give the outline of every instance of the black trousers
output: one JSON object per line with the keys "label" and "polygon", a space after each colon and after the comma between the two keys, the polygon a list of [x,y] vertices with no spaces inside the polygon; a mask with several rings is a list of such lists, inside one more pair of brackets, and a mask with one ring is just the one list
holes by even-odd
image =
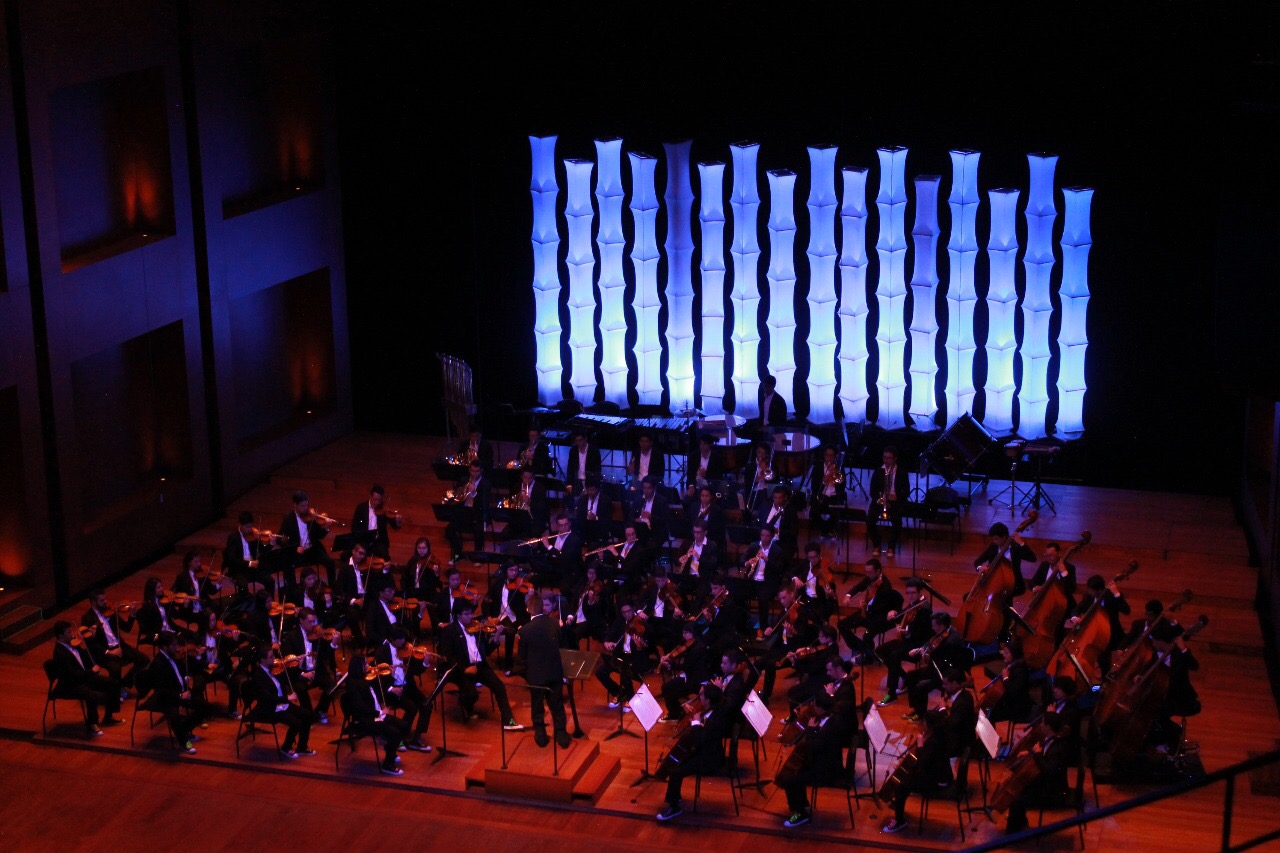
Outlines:
{"label": "black trousers", "polygon": [[505,686],[490,665],[485,660],[477,663],[475,673],[463,672],[461,666],[449,679],[458,686],[460,703],[467,714],[471,714],[478,697],[477,683],[487,687],[493,695],[498,705],[504,724],[514,716],[511,708]]}
{"label": "black trousers", "polygon": [[[432,706],[427,697],[413,680],[406,680],[398,697],[393,692],[389,692],[387,698],[389,703],[401,710],[403,715],[402,720],[407,731],[412,729],[415,737],[420,739],[426,732],[429,726],[432,710]],[[416,719],[417,726],[413,727]]]}
{"label": "black trousers", "polygon": [[286,727],[286,736],[282,743],[282,749],[287,750],[292,749],[296,740],[297,748],[304,751],[309,748],[309,739],[312,722],[312,715],[297,705],[289,704],[282,710],[275,710],[275,698],[268,700],[272,704],[267,706],[273,710],[263,712],[263,718]]}
{"label": "black trousers", "polygon": [[384,751],[383,766],[388,769],[394,768],[396,755],[400,743],[406,739],[410,726],[402,720],[393,716],[388,716],[381,720],[370,720],[353,724],[354,731],[359,735],[382,739],[384,743]]}
{"label": "black trousers", "polygon": [[565,707],[564,687],[562,679],[538,684],[531,683],[532,686],[549,688],[549,691],[536,689],[530,691],[532,724],[536,731],[545,731],[546,706],[549,704],[554,733],[558,736],[567,732],[567,725]]}

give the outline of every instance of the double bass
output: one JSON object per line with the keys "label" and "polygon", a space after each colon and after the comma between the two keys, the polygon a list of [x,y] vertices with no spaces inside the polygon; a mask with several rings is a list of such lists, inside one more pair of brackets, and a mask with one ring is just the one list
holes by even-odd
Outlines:
{"label": "double bass", "polygon": [[[1065,617],[1070,601],[1063,587],[1061,577],[1055,570],[1035,592],[1024,610],[1014,622],[1011,628],[1012,637],[1021,643],[1024,659],[1032,670],[1038,670],[1044,667],[1052,657],[1058,645],[1057,630]],[[1081,538],[1060,558],[1063,565],[1074,555],[1090,543],[1092,535],[1088,530],[1081,532]]]}
{"label": "double bass", "polygon": [[[958,613],[955,624],[965,641],[974,644],[990,644],[996,640],[1004,623],[1006,607],[1016,587],[1013,566],[1006,552],[997,555],[977,579],[967,595]],[[1038,512],[1032,509],[1010,537],[1019,535],[1038,519]]]}
{"label": "double bass", "polygon": [[[1082,687],[1086,684],[1090,687],[1098,685],[1102,677],[1099,659],[1111,642],[1111,623],[1101,604],[1105,592],[1097,597],[1064,640],[1045,667],[1049,679],[1070,675]],[[1138,562],[1134,559],[1128,567],[1113,579],[1113,583],[1121,583],[1138,570]]]}
{"label": "double bass", "polygon": [[1124,695],[1128,686],[1139,676],[1156,656],[1156,651],[1149,638],[1155,628],[1193,599],[1193,592],[1188,588],[1158,616],[1136,641],[1115,660],[1112,668],[1105,678],[1099,701],[1094,710],[1094,718],[1098,726],[1108,726],[1112,721],[1120,700]]}

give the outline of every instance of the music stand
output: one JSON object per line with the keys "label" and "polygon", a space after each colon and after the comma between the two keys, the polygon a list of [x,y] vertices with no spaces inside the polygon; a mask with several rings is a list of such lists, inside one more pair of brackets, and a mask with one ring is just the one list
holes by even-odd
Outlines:
{"label": "music stand", "polygon": [[[1026,502],[1030,490],[1017,484],[1017,469],[1019,461],[1025,456],[1025,441],[1017,440],[1005,445],[1004,452],[1011,459],[1010,466],[1010,485],[988,500],[989,506],[995,504],[1009,507],[1012,515],[1016,510],[1018,506]],[[1009,496],[1007,502],[999,499],[1007,493]]]}
{"label": "music stand", "polygon": [[1026,508],[1039,510],[1042,504],[1056,515],[1056,508],[1052,499],[1044,488],[1042,482],[1042,476],[1044,464],[1046,457],[1051,460],[1061,448],[1050,445],[1027,444],[1024,449],[1025,454],[1034,458],[1035,464],[1032,489],[1028,492],[1021,503]]}
{"label": "music stand", "polygon": [[[602,739],[608,741],[623,735],[639,739],[641,736],[625,729],[625,715],[630,699],[622,700],[620,693],[618,697],[618,728]],[[638,676],[623,657],[617,656],[611,658],[618,667],[618,672],[620,679],[625,677],[628,683],[643,683],[643,679]]]}
{"label": "music stand", "polygon": [[628,787],[635,787],[648,780],[655,778],[648,770],[649,762],[649,731],[660,719],[662,711],[646,684],[642,683],[640,687],[632,697],[634,715],[641,725],[644,732],[644,760],[640,776]]}
{"label": "music stand", "polygon": [[429,704],[440,698],[440,709],[437,715],[441,722],[441,743],[432,762],[433,765],[443,760],[448,756],[465,757],[466,754],[447,748],[447,715],[443,698],[443,690],[452,674],[457,668],[456,664],[447,669],[439,678],[428,700]]}
{"label": "music stand", "polygon": [[[561,649],[560,654],[566,681],[584,681],[593,676],[599,661],[600,653],[595,651],[581,651],[574,649]],[[573,686],[571,683],[568,690],[570,706],[575,728],[572,737],[578,739],[586,737],[586,733],[581,729],[577,712]]]}

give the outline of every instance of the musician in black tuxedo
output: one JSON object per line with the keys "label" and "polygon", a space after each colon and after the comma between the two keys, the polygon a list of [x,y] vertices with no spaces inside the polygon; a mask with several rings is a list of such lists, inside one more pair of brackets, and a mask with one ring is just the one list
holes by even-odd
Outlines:
{"label": "musician in black tuxedo", "polygon": [[528,468],[541,477],[552,475],[553,465],[549,447],[542,439],[541,431],[536,427],[531,427],[528,432],[528,440],[526,446],[522,448],[517,458],[518,466],[522,468]]}
{"label": "musician in black tuxedo", "polygon": [[681,720],[686,715],[681,701],[686,697],[697,693],[702,683],[708,681],[712,675],[711,649],[697,635],[697,625],[691,621],[685,621],[681,628],[681,643],[660,659],[659,668],[670,675],[661,688],[661,693],[666,712],[661,721],[672,722]]}
{"label": "musician in black tuxedo", "polygon": [[662,450],[655,446],[651,434],[642,431],[637,437],[637,446],[627,462],[627,473],[629,478],[634,481],[641,481],[652,476],[660,483],[664,482],[665,472],[665,458]]}
{"label": "musician in black tuxedo", "polygon": [[769,627],[769,608],[780,588],[789,564],[789,554],[785,546],[774,538],[775,534],[773,527],[765,525],[760,527],[760,539],[747,548],[743,566],[743,576],[750,583],[755,595],[758,611],[758,625],[762,631]]}
{"label": "musician in black tuxedo", "polygon": [[741,711],[747,699],[755,680],[755,676],[742,653],[737,649],[727,649],[721,654],[720,675],[711,682],[724,692],[720,705],[729,715],[731,725],[742,719]]}
{"label": "musician in black tuxedo", "polygon": [[354,511],[350,529],[354,540],[365,545],[369,553],[387,560],[390,556],[389,530],[400,530],[404,520],[398,512],[393,514],[385,510],[385,489],[380,484],[374,484],[370,490],[368,500],[357,505]]}
{"label": "musician in black tuxedo", "polygon": [[469,427],[468,438],[459,444],[458,453],[468,464],[473,461],[478,461],[486,472],[492,470],[494,463],[494,456],[493,449],[490,443],[483,439],[481,427],[474,424]]}
{"label": "musician in black tuxedo", "polygon": [[153,692],[155,710],[165,716],[174,734],[175,739],[187,754],[194,754],[196,750],[192,742],[193,732],[210,713],[211,709],[193,690],[193,681],[177,660],[178,646],[176,635],[167,631],[162,631],[157,638],[156,654],[146,671],[146,683]]}
{"label": "musician in black tuxedo", "polygon": [[524,665],[526,682],[532,687],[543,688],[531,690],[531,712],[535,743],[543,748],[550,742],[546,730],[546,704],[550,705],[554,736],[559,747],[566,748],[571,744],[567,729],[563,690],[564,674],[560,651],[560,629],[556,619],[551,614],[556,607],[553,594],[532,592],[526,598],[526,609],[534,614],[529,621],[518,629],[520,641],[520,656]]}
{"label": "musician in black tuxedo", "polygon": [[799,520],[797,511],[792,503],[790,490],[785,486],[779,485],[772,490],[769,504],[761,508],[757,516],[757,526],[770,527],[783,546],[792,553],[796,551],[798,543]]}
{"label": "musician in black tuxedo", "polygon": [[642,482],[639,493],[632,497],[629,519],[635,523],[641,541],[650,548],[661,548],[668,538],[668,523],[669,506],[667,501],[658,491],[658,481],[651,477]]}
{"label": "musician in black tuxedo", "polygon": [[289,586],[296,583],[295,568],[304,565],[322,565],[325,569],[327,581],[332,585],[335,578],[335,564],[323,542],[330,529],[312,511],[307,492],[299,490],[293,494],[293,510],[284,515],[279,526],[279,532],[293,549],[293,559],[282,564]]}
{"label": "musician in black tuxedo", "polygon": [[810,521],[819,537],[824,538],[835,535],[836,524],[831,513],[831,507],[847,505],[847,497],[844,472],[841,467],[835,447],[827,446],[823,448],[821,460],[810,469]]}
{"label": "musician in black tuxedo", "polygon": [[366,643],[371,647],[381,644],[388,636],[391,629],[400,625],[401,611],[392,611],[391,602],[396,593],[394,586],[384,584],[377,587],[375,594],[366,597],[365,627]]}
{"label": "musician in black tuxedo", "polygon": [[158,577],[150,577],[144,584],[143,598],[136,617],[139,628],[139,639],[146,638],[152,641],[162,631],[169,631],[182,635],[190,634],[188,630],[178,627],[176,622],[183,615],[181,609],[172,603],[164,604],[165,594],[163,583]]}
{"label": "musician in black tuxedo", "polygon": [[700,522],[696,522],[692,525],[693,539],[687,551],[678,559],[679,573],[679,582],[682,592],[687,596],[699,597],[703,594],[705,578],[715,574],[720,568],[720,555],[718,547],[708,536],[706,526]]}
{"label": "musician in black tuxedo", "polygon": [[400,654],[407,644],[407,633],[401,626],[393,626],[389,629],[387,638],[374,647],[373,651],[375,663],[387,665],[391,671],[390,676],[381,676],[382,691],[387,703],[401,710],[403,723],[406,731],[412,730],[412,736],[406,739],[405,746],[416,751],[427,752],[433,751],[425,739],[432,713],[432,705],[413,677],[425,671],[425,662],[414,657],[402,658]]}
{"label": "musician in black tuxedo", "polygon": [[198,551],[191,550],[184,554],[182,568],[178,573],[171,588],[173,592],[183,594],[189,597],[187,604],[181,608],[183,617],[189,621],[193,620],[195,615],[205,610],[211,609],[216,611],[221,609],[217,600],[220,594],[222,582],[210,580],[202,570],[202,558]]}
{"label": "musician in black tuxedo", "polygon": [[[846,645],[855,656],[863,655],[870,656],[872,649],[871,639],[886,631],[889,627],[889,613],[901,611],[903,603],[902,595],[892,588],[891,582],[884,572],[879,560],[871,557],[864,565],[864,580],[849,591],[845,597],[846,603],[854,601],[857,595],[864,595],[864,602],[854,612],[839,621],[838,626]],[[857,635],[858,630],[864,630],[865,638]]]}
{"label": "musician in black tuxedo", "polygon": [[943,707],[947,709],[947,719],[944,727],[947,756],[953,758],[959,756],[963,750],[972,744],[976,735],[977,711],[974,695],[964,688],[968,677],[965,670],[959,667],[944,668],[941,689]]}
{"label": "musician in black tuxedo", "polygon": [[963,665],[972,661],[972,653],[951,621],[950,615],[937,610],[931,614],[931,625],[935,633],[926,646],[909,652],[908,657],[917,661],[917,667],[904,677],[911,711],[903,717],[916,723],[923,718],[928,705],[928,696],[933,689],[945,690],[944,679],[937,674],[940,669],[944,674],[951,669],[959,670],[963,676]]}
{"label": "musician in black tuxedo", "polygon": [[665,805],[656,817],[662,822],[681,816],[682,786],[684,779],[691,775],[714,773],[724,766],[726,759],[725,741],[737,716],[732,701],[726,701],[722,690],[712,682],[702,685],[699,696],[705,709],[686,732],[688,751],[684,760],[668,771]]}
{"label": "musician in black tuxedo", "polygon": [[277,540],[264,544],[260,539],[259,531],[254,526],[255,519],[252,513],[246,511],[239,514],[237,530],[228,534],[223,551],[223,565],[225,573],[231,577],[242,594],[247,592],[247,584],[251,582],[259,584],[274,593],[274,581],[267,566],[261,564],[272,555],[280,554],[280,546]]}
{"label": "musician in black tuxedo", "polygon": [[947,751],[947,739],[945,730],[946,714],[941,711],[931,711],[923,717],[925,730],[918,736],[918,742],[913,750],[917,761],[907,770],[896,768],[894,776],[900,772],[905,776],[896,789],[891,801],[895,816],[883,826],[882,832],[895,833],[906,828],[905,805],[910,793],[931,793],[938,792],[954,780]]}
{"label": "musician in black tuxedo", "polygon": [[358,735],[380,738],[384,741],[384,756],[381,766],[382,772],[389,775],[402,775],[403,771],[396,766],[398,746],[408,738],[409,725],[389,712],[377,681],[366,680],[367,660],[363,655],[353,655],[348,666],[348,676],[342,702],[346,719],[353,732]]}
{"label": "musician in black tuxedo", "polygon": [[1068,630],[1073,628],[1086,615],[1096,602],[1102,609],[1109,626],[1107,647],[1099,657],[1099,663],[1104,676],[1110,667],[1111,652],[1120,647],[1125,634],[1120,616],[1131,614],[1131,608],[1114,580],[1108,581],[1101,576],[1094,574],[1087,580],[1084,594],[1065,624]]}
{"label": "musician in black tuxedo", "polygon": [[763,430],[769,430],[783,427],[787,419],[788,408],[785,399],[777,393],[777,381],[775,376],[765,375],[761,380],[758,392],[759,427]]}
{"label": "musician in black tuxedo", "polygon": [[[89,595],[90,609],[82,616],[81,625],[93,629],[93,633],[85,641],[94,661],[106,671],[110,677],[120,682],[126,687],[133,685],[136,674],[150,662],[150,658],[125,641],[124,634],[133,628],[135,621],[132,615],[122,617],[119,610],[112,611],[104,591],[96,588]],[[130,669],[126,674],[123,668],[127,663]]]}
{"label": "musician in black tuxedo", "polygon": [[438,648],[453,670],[449,680],[458,687],[461,706],[468,718],[476,719],[475,704],[478,697],[477,681],[490,690],[499,707],[504,728],[514,731],[523,729],[515,722],[505,686],[486,659],[492,650],[491,635],[482,632],[473,634],[467,631],[474,617],[474,606],[467,601],[457,607],[455,620],[441,631]]}
{"label": "musician in black tuxedo", "polygon": [[476,551],[482,551],[484,546],[484,527],[489,500],[490,484],[481,462],[477,459],[468,465],[468,478],[456,485],[454,491],[457,501],[453,504],[455,513],[446,527],[446,535],[451,545],[451,559],[449,564],[453,565],[460,559],[463,552],[463,538],[466,533],[472,534]]}
{"label": "musician in black tuxedo", "polygon": [[909,474],[905,467],[898,464],[898,455],[895,448],[887,447],[883,452],[882,467],[875,469],[870,479],[869,492],[871,501],[867,510],[867,531],[873,547],[873,556],[879,556],[881,549],[881,535],[879,520],[887,513],[890,524],[890,531],[886,554],[892,558],[897,548],[902,529],[902,520],[910,492]]}
{"label": "musician in black tuxedo", "polygon": [[792,650],[783,662],[792,665],[799,681],[786,691],[789,705],[792,709],[823,692],[826,685],[832,680],[829,676],[827,665],[830,661],[839,659],[839,636],[835,627],[819,620],[816,644],[798,647]]}
{"label": "musician in black tuxedo", "polygon": [[513,665],[513,652],[517,628],[527,623],[531,615],[526,609],[526,598],[533,585],[522,576],[523,567],[519,563],[511,562],[490,576],[489,589],[485,605],[486,615],[500,620],[508,628],[504,633],[502,669],[510,676]]}
{"label": "musician in black tuxedo", "polygon": [[1022,562],[1035,560],[1034,551],[1028,547],[1020,534],[1016,532],[1011,534],[1007,526],[999,521],[989,527],[987,546],[973,562],[974,567],[980,571],[991,565],[999,557],[1006,554],[1013,569],[1014,581],[1013,598],[1022,595],[1026,590],[1025,576],[1022,570]]}
{"label": "musician in black tuxedo", "polygon": [[256,713],[286,727],[286,735],[280,746],[281,754],[286,758],[294,759],[300,756],[315,756],[315,752],[309,748],[309,740],[312,724],[312,715],[303,710],[298,703],[299,697],[291,688],[287,688],[270,672],[276,651],[264,642],[258,652],[258,661],[251,674],[251,681],[254,698],[257,703]]}
{"label": "musician in black tuxedo", "polygon": [[752,633],[750,615],[743,605],[727,591],[727,578],[723,572],[717,572],[710,577],[707,604],[699,609],[691,608],[691,613],[706,623],[705,640],[714,653],[721,654],[729,650],[736,650],[747,643]]}
{"label": "musician in black tuxedo", "polygon": [[614,580],[620,582],[624,591],[633,592],[637,590],[644,584],[650,563],[650,552],[639,540],[637,525],[633,522],[629,522],[624,526],[623,541],[610,547],[609,553],[615,560],[610,574]]}
{"label": "musician in black tuxedo", "polygon": [[479,592],[470,593],[471,598],[461,593],[465,588],[461,581],[461,574],[455,567],[445,571],[445,586],[428,606],[437,635],[448,625],[454,622],[457,614],[464,603],[470,603],[474,607],[479,597]]}
{"label": "musician in black tuxedo", "polygon": [[709,485],[694,490],[694,496],[684,502],[685,517],[691,522],[699,521],[706,525],[708,536],[721,550],[725,549],[727,532],[723,509],[715,497],[713,489]]}
{"label": "musician in black tuxedo", "polygon": [[677,586],[671,580],[665,567],[659,564],[654,569],[637,602],[637,608],[646,615],[646,636],[652,645],[667,650],[677,644],[679,635],[679,624],[687,616],[682,610],[684,598]]}
{"label": "musician in black tuxedo", "polygon": [[[1044,546],[1041,562],[1027,583],[1029,590],[1032,594],[1051,579],[1055,577],[1067,600],[1067,606],[1063,614],[1063,623],[1072,612],[1076,604],[1075,593],[1077,585],[1077,570],[1075,565],[1065,560],[1061,546],[1056,542],[1049,542]],[[1054,625],[1059,640],[1061,639],[1062,625]]]}
{"label": "musician in black tuxedo", "polygon": [[303,567],[299,575],[299,581],[297,586],[288,592],[285,598],[287,603],[291,603],[300,608],[305,607],[312,611],[321,625],[331,627],[345,612],[341,601],[337,602],[338,606],[334,607],[334,597],[332,591],[320,581],[319,574],[314,566]]}
{"label": "musician in black tuxedo", "polygon": [[1032,703],[1030,692],[1030,668],[1024,659],[1021,645],[1015,638],[1000,644],[999,650],[1004,664],[998,677],[1003,681],[1003,692],[988,712],[988,718],[993,723],[1011,720],[1016,722],[1026,721],[1030,714]]}
{"label": "musician in black tuxedo", "polygon": [[599,447],[589,443],[585,431],[575,430],[571,436],[573,444],[570,448],[566,467],[565,494],[571,498],[581,494],[586,479],[589,474],[601,475],[602,471],[602,461]]}
{"label": "musician in black tuxedo", "polygon": [[520,473],[520,479],[511,493],[511,500],[517,504],[517,508],[511,510],[504,534],[511,538],[525,540],[541,534],[547,529],[549,518],[549,508],[546,485],[542,480],[536,479],[533,468],[523,468]]}
{"label": "musician in black tuxedo", "polygon": [[349,557],[338,571],[335,586],[335,607],[344,614],[344,624],[352,633],[353,643],[357,646],[364,646],[365,629],[364,625],[367,607],[374,596],[373,574],[370,563],[366,559],[365,546],[357,543],[353,548]]}
{"label": "musician in black tuxedo", "polygon": [[54,624],[53,670],[57,679],[60,695],[67,698],[82,700],[86,703],[86,727],[89,737],[100,736],[102,732],[98,724],[100,709],[105,708],[106,712],[102,720],[103,726],[119,725],[123,721],[115,718],[121,707],[120,682],[110,677],[106,669],[96,664],[88,651],[72,647],[73,629],[69,621],[60,620]]}
{"label": "musician in black tuxedo", "polygon": [[1054,678],[1052,686],[1053,698],[1045,709],[1043,727],[1048,730],[1049,735],[1033,744],[1031,758],[1038,766],[1040,773],[1023,788],[1009,806],[1006,833],[1012,834],[1028,828],[1027,808],[1057,808],[1068,802],[1068,768],[1078,754],[1078,728],[1080,716],[1075,697],[1077,689],[1074,679],[1068,676]]}
{"label": "musician in black tuxedo", "polygon": [[421,601],[429,602],[438,594],[443,585],[439,564],[432,555],[430,541],[425,537],[420,537],[415,544],[414,552],[402,568],[401,587],[405,598],[417,598]]}
{"label": "musician in black tuxedo", "polygon": [[[928,589],[922,578],[911,577],[905,583],[906,594],[901,610],[887,612],[886,618],[890,625],[889,632],[895,634],[876,646],[875,654],[887,667],[886,692],[877,704],[883,707],[895,702],[904,678],[903,663],[910,659],[911,652],[925,646],[934,635],[932,627],[932,609]],[[900,619],[896,618],[909,608],[914,608]]]}
{"label": "musician in black tuxedo", "polygon": [[564,628],[561,632],[561,641],[564,648],[578,649],[583,638],[590,638],[601,641],[612,617],[611,610],[612,604],[607,586],[597,575],[597,564],[592,562],[587,564],[583,581],[571,588],[565,596]]}
{"label": "musician in black tuxedo", "polygon": [[[304,607],[298,611],[296,624],[285,628],[280,637],[281,654],[300,658],[300,664],[292,680],[299,699],[299,706],[305,711],[312,713],[316,721],[322,724],[327,724],[327,713],[332,701],[331,693],[336,682],[336,659],[334,654],[340,643],[338,636],[327,641],[315,634],[319,624],[316,612]],[[313,702],[310,693],[311,689],[319,689],[318,699]]]}
{"label": "musician in black tuxedo", "polygon": [[717,438],[708,434],[704,434],[699,437],[698,450],[697,454],[689,456],[686,468],[686,484],[690,490],[695,490],[703,486],[725,478],[727,474],[723,461],[714,452]]}
{"label": "musician in black tuxedo", "polygon": [[782,608],[782,617],[779,623],[766,629],[766,638],[770,644],[769,651],[758,660],[757,665],[763,672],[763,685],[760,698],[767,704],[771,698],[778,668],[791,665],[791,655],[800,649],[814,645],[818,638],[818,620],[809,607],[799,598],[793,587],[783,586],[776,594]]}
{"label": "musician in black tuxedo", "polygon": [[593,475],[587,478],[583,493],[576,504],[576,512],[573,528],[587,544],[605,541],[608,537],[609,526],[613,516],[613,502],[601,491],[599,479]]}
{"label": "musician in black tuxedo", "polygon": [[[603,646],[605,653],[601,656],[595,672],[596,678],[604,687],[609,697],[609,708],[616,708],[619,704],[628,702],[634,693],[632,676],[642,679],[650,667],[652,651],[645,618],[636,618],[636,610],[633,602],[625,601],[619,605],[618,614],[605,632]],[[612,677],[615,673],[619,676],[616,680]]]}
{"label": "musician in black tuxedo", "polygon": [[808,823],[811,818],[808,793],[811,787],[831,784],[845,776],[842,752],[849,742],[844,730],[833,714],[833,698],[822,692],[815,697],[816,713],[807,720],[800,721],[805,728],[804,735],[794,748],[800,753],[789,758],[775,782],[785,793],[790,815],[783,825],[789,829]]}

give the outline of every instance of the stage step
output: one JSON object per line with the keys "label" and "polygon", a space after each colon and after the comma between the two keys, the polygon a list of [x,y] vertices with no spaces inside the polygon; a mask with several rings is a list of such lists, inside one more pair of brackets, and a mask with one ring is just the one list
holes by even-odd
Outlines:
{"label": "stage step", "polygon": [[621,761],[616,757],[601,754],[597,756],[573,787],[573,798],[595,804],[616,777],[621,768]]}
{"label": "stage step", "polygon": [[29,605],[20,605],[0,615],[0,639],[8,639],[42,618],[42,613],[39,608]]}
{"label": "stage step", "polygon": [[39,618],[24,627],[10,634],[6,634],[0,641],[0,652],[7,654],[21,655],[52,638],[53,632],[54,620]]}
{"label": "stage step", "polygon": [[466,787],[482,787],[488,792],[508,796],[554,802],[569,802],[576,798],[594,802],[617,773],[621,763],[617,758],[601,755],[598,742],[585,739],[574,740],[568,749],[558,750],[559,774],[554,776],[552,747],[540,748],[535,744],[532,733],[526,732],[514,740],[508,739],[507,765],[504,770],[500,747],[491,750],[465,773]]}

